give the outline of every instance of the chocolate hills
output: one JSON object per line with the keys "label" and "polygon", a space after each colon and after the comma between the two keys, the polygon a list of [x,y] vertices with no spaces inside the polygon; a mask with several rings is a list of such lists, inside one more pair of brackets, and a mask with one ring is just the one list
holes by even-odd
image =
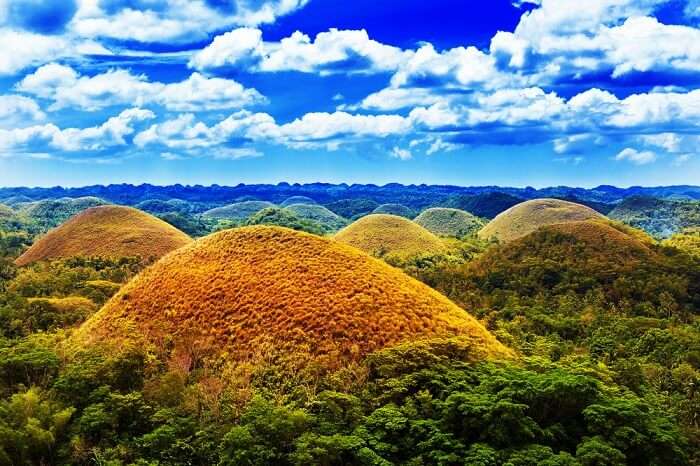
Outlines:
{"label": "chocolate hills", "polygon": [[388,204],[383,204],[376,207],[373,212],[375,214],[384,214],[400,216],[405,218],[412,219],[416,216],[416,212],[410,208],[401,204],[391,203],[386,203]]}
{"label": "chocolate hills", "polygon": [[448,208],[431,208],[422,212],[419,216],[415,218],[414,222],[431,232],[439,236],[458,237],[469,235],[483,228],[485,222],[479,218],[463,210]]}
{"label": "chocolate hills", "polygon": [[158,258],[189,243],[191,239],[185,234],[163,221],[134,208],[118,206],[101,206],[87,209],[46,234],[37,241],[21,256],[15,262],[19,267],[37,261],[81,256],[117,258],[128,257]]}
{"label": "chocolate hills", "polygon": [[334,238],[339,242],[350,245],[373,255],[383,255],[387,254],[405,256],[420,254],[430,254],[444,252],[446,248],[445,243],[432,233],[410,220],[398,216],[382,214],[372,214],[361,218],[337,233]]}
{"label": "chocolate hills", "polygon": [[315,222],[322,226],[326,230],[330,232],[336,231],[348,225],[347,220],[339,216],[325,207],[314,204],[291,204],[285,208],[301,219]]}
{"label": "chocolate hills", "polygon": [[279,205],[282,207],[288,207],[295,204],[313,205],[318,203],[316,201],[306,196],[291,196],[285,200]]}
{"label": "chocolate hills", "polygon": [[266,208],[275,207],[275,205],[266,201],[244,201],[212,209],[204,212],[203,216],[205,217],[217,219],[244,220]]}
{"label": "chocolate hills", "polygon": [[501,213],[485,226],[478,234],[483,239],[496,239],[501,242],[508,242],[524,236],[544,226],[575,221],[581,221],[599,219],[605,219],[602,215],[590,208],[583,205],[556,199],[535,199],[518,204]]}
{"label": "chocolate hills", "polygon": [[165,257],[129,283],[77,332],[77,342],[81,344],[139,338],[157,346],[166,340],[192,341],[192,336],[214,354],[226,353],[229,359],[244,359],[259,348],[271,345],[278,350],[309,353],[314,355],[333,354],[343,359],[360,357],[376,350],[406,341],[439,337],[462,336],[471,340],[476,351],[484,356],[502,356],[510,353],[480,323],[440,294],[396,269],[355,249],[328,239],[279,227],[254,226],[228,230],[205,237]]}

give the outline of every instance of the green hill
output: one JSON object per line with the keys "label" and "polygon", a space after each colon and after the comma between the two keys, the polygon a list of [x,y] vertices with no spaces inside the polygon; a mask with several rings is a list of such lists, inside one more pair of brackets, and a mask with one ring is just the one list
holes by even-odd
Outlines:
{"label": "green hill", "polygon": [[315,222],[321,226],[328,232],[333,232],[345,227],[349,222],[345,219],[339,216],[325,207],[319,205],[297,204],[292,204],[285,208],[293,213],[300,219]]}
{"label": "green hill", "polygon": [[306,219],[302,219],[289,209],[280,207],[268,207],[252,215],[245,223],[246,226],[254,226],[258,225],[283,227],[298,231],[301,231],[314,234],[321,236],[325,235],[327,231],[320,223]]}
{"label": "green hill", "polygon": [[460,195],[452,197],[441,204],[441,206],[460,209],[468,212],[478,217],[492,219],[502,212],[515,205],[524,201],[524,199],[504,193],[495,192],[476,195]]}
{"label": "green hill", "polygon": [[389,203],[377,206],[372,213],[377,214],[383,214],[400,216],[408,219],[412,219],[416,216],[416,212],[412,209],[401,204]]}
{"label": "green hill", "polygon": [[635,196],[626,199],[617,205],[608,215],[611,219],[618,220],[645,231],[657,238],[666,238],[687,228],[700,227],[700,201],[689,201],[660,199],[648,197]]}
{"label": "green hill", "polygon": [[208,218],[219,219],[240,220],[244,220],[266,208],[275,207],[275,205],[266,201],[244,201],[213,209],[204,212],[203,216]]}
{"label": "green hill", "polygon": [[147,200],[140,203],[135,206],[138,209],[149,213],[159,215],[157,214],[173,213],[188,214],[192,212],[192,207],[190,203],[186,201],[178,199],[163,200],[157,199],[153,199],[151,200]]}
{"label": "green hill", "polygon": [[105,205],[108,202],[96,197],[82,197],[78,198],[64,198],[53,200],[45,200],[32,202],[28,203],[18,204],[17,209],[20,214],[36,222],[43,227],[50,228],[60,225],[71,217],[89,208]]}
{"label": "green hill", "polygon": [[305,196],[292,196],[283,201],[280,205],[282,207],[288,207],[295,204],[300,204],[309,205],[318,204],[315,200]]}
{"label": "green hill", "polygon": [[486,224],[483,220],[467,212],[458,209],[446,208],[431,208],[422,212],[414,221],[433,233],[440,236],[458,237],[463,237],[471,234],[481,229]]}
{"label": "green hill", "polygon": [[326,207],[341,217],[354,220],[362,216],[372,213],[379,205],[379,203],[373,200],[360,198],[361,199],[342,199],[331,203],[325,204]]}

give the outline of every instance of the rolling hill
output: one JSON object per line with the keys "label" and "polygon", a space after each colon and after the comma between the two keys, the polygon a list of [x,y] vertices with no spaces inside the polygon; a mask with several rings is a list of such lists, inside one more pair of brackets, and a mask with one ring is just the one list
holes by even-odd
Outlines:
{"label": "rolling hill", "polygon": [[313,205],[318,203],[316,201],[306,196],[292,196],[280,203],[280,207],[288,207],[295,204]]}
{"label": "rolling hill", "polygon": [[448,208],[431,208],[422,212],[419,216],[415,218],[414,222],[431,232],[440,236],[457,237],[461,237],[469,235],[483,228],[485,222],[479,218],[463,210]]}
{"label": "rolling hill", "polygon": [[338,241],[353,246],[370,254],[382,256],[387,254],[406,256],[444,252],[446,247],[442,240],[424,228],[409,220],[402,217],[382,214],[372,214],[361,218],[339,232],[333,237]]}
{"label": "rolling hill", "polygon": [[416,216],[416,212],[412,209],[403,205],[399,204],[392,203],[388,203],[377,206],[373,211],[374,214],[383,214],[400,216],[405,218],[412,219]]}
{"label": "rolling hill", "polygon": [[359,199],[342,199],[325,205],[327,208],[343,218],[354,219],[372,213],[380,204],[374,200],[361,198]]}
{"label": "rolling hill", "polygon": [[325,207],[319,205],[299,204],[292,204],[285,208],[301,219],[311,221],[316,223],[329,232],[334,232],[348,225],[348,221],[331,211]]}
{"label": "rolling hill", "polygon": [[87,209],[51,231],[39,239],[22,255],[14,262],[20,266],[39,261],[80,256],[116,258],[127,257],[158,258],[191,242],[188,236],[161,220],[134,208],[118,206],[101,206]]}
{"label": "rolling hill", "polygon": [[673,247],[693,256],[700,258],[700,228],[693,228],[691,229],[687,229],[675,234],[661,243],[665,246]]}
{"label": "rolling hill", "polygon": [[181,341],[191,346],[193,341],[214,354],[226,353],[228,359],[246,359],[260,348],[270,347],[289,352],[304,352],[316,355],[332,354],[341,359],[354,359],[380,349],[406,341],[452,336],[464,336],[472,341],[474,350],[486,356],[502,356],[510,353],[480,323],[440,294],[391,267],[355,249],[331,240],[283,228],[258,226],[227,230],[201,239],[167,256],[130,282],[78,331],[77,340],[80,344],[138,338],[158,347],[165,340]]}
{"label": "rolling hill", "polygon": [[658,238],[666,238],[686,228],[700,227],[700,201],[689,201],[660,199],[648,197],[635,196],[625,199],[620,203],[608,214],[611,219],[618,220],[645,231]]}
{"label": "rolling hill", "polygon": [[484,227],[478,234],[482,239],[496,239],[502,242],[508,242],[524,236],[544,226],[567,222],[600,219],[605,219],[602,215],[590,208],[582,205],[555,199],[537,199],[520,203],[501,213]]}
{"label": "rolling hill", "polygon": [[53,200],[45,200],[19,204],[16,207],[19,213],[35,221],[46,228],[51,228],[59,225],[74,215],[89,208],[108,204],[107,202],[97,197],[87,196],[89,197],[71,198],[64,198]]}
{"label": "rolling hill", "polygon": [[203,215],[205,217],[217,219],[244,220],[266,208],[275,207],[275,205],[266,201],[245,201],[205,211]]}
{"label": "rolling hill", "polygon": [[0,219],[14,217],[15,213],[13,209],[3,204],[0,204]]}

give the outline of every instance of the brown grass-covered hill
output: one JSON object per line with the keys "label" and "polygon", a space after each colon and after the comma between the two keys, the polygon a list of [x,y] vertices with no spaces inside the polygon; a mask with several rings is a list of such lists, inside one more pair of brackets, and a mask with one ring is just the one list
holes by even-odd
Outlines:
{"label": "brown grass-covered hill", "polygon": [[375,256],[392,255],[407,256],[426,253],[430,254],[443,252],[447,249],[445,243],[432,233],[410,220],[398,216],[382,214],[372,214],[361,218],[337,233],[334,239],[342,243],[350,245]]}
{"label": "brown grass-covered hill", "polygon": [[431,208],[422,212],[419,216],[414,219],[414,222],[431,232],[440,236],[457,237],[461,237],[469,235],[481,229],[486,224],[483,220],[465,211],[451,208]]}
{"label": "brown grass-covered hill", "polygon": [[111,258],[126,257],[158,258],[191,242],[190,237],[163,221],[146,213],[133,208],[120,206],[101,206],[88,209],[70,218],[67,222],[52,230],[38,240],[14,262],[20,267],[37,261],[82,256]]}
{"label": "brown grass-covered hill", "polygon": [[510,354],[478,321],[440,294],[396,269],[355,249],[328,239],[279,227],[256,226],[228,230],[208,236],[166,256],[129,283],[77,331],[76,342],[80,345],[142,337],[156,348],[169,341],[181,346],[196,342],[200,351],[214,355],[226,353],[228,360],[245,360],[261,348],[270,348],[291,354],[333,355],[341,360],[350,359],[402,342],[419,339],[462,336],[472,341],[475,351],[483,357],[501,356]]}
{"label": "brown grass-covered hill", "polygon": [[501,242],[508,242],[524,236],[544,226],[568,222],[604,219],[605,217],[589,207],[566,201],[554,199],[535,199],[518,204],[508,209],[497,216],[478,233],[481,238],[486,239],[494,238]]}

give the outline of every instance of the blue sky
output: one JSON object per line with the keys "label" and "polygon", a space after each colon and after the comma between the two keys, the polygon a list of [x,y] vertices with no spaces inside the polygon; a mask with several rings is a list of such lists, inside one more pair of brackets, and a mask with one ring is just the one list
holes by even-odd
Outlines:
{"label": "blue sky", "polygon": [[630,185],[699,184],[700,173],[700,0],[533,0],[529,1],[403,0],[337,2],[321,0],[0,0],[0,185],[80,185],[104,183],[227,184],[288,181],[293,182],[425,183],[469,185]]}

